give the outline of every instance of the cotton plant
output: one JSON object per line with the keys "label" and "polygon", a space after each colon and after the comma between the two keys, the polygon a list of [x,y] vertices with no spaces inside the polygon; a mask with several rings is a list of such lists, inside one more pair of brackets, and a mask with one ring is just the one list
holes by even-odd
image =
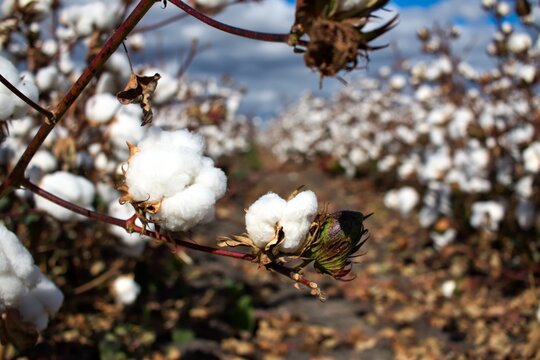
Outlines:
{"label": "cotton plant", "polygon": [[[7,229],[4,225],[0,223],[0,312],[8,315],[2,317],[1,321],[4,328],[10,329],[3,335],[15,343],[36,342],[39,331],[43,331],[47,326],[50,319],[59,311],[64,299],[63,294],[59,288],[44,275],[34,263],[33,257],[15,234]],[[13,315],[13,309],[19,312]]]}
{"label": "cotton plant", "polygon": [[116,302],[120,304],[127,305],[133,304],[136,300],[141,290],[140,285],[134,280],[134,276],[132,275],[122,275],[118,277],[112,282],[111,287],[111,292],[114,297]]}
{"label": "cotton plant", "polygon": [[[220,241],[220,246],[244,246],[250,248],[261,264],[271,264],[278,259],[285,262],[292,259],[302,259],[303,263],[296,268],[301,269],[313,262],[315,269],[322,273],[328,274],[337,279],[345,278],[351,270],[351,259],[367,239],[363,221],[368,217],[359,212],[349,211],[341,211],[329,214],[324,211],[318,211],[318,204],[316,195],[310,190],[297,189],[286,200],[271,191],[256,200],[246,211],[245,219],[246,227],[246,233],[232,237],[223,237]],[[312,284],[312,292],[320,297],[324,296],[316,284]]]}

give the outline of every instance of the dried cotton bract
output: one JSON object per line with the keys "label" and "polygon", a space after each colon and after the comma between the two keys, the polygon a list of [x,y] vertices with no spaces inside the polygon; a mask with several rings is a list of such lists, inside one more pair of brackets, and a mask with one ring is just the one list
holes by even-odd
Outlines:
{"label": "dried cotton bract", "polygon": [[185,231],[200,223],[205,223],[213,220],[215,201],[223,196],[226,190],[226,175],[218,168],[214,167],[214,163],[210,158],[203,156],[204,144],[201,137],[184,130],[169,132],[153,128],[137,146],[130,145],[131,154],[125,170],[125,181],[120,190],[124,192],[120,202],[130,202],[140,214],[149,215],[152,221],[157,222],[161,227],[174,231]]}

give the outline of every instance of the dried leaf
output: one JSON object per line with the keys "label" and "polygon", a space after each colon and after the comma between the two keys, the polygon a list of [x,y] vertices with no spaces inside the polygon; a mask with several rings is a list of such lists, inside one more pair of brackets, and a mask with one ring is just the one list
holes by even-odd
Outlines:
{"label": "dried leaf", "polygon": [[231,238],[229,237],[219,237],[218,240],[217,245],[220,247],[228,247],[245,246],[254,248],[258,250],[258,248],[252,241],[247,234],[242,234],[244,235],[236,235]]}
{"label": "dried leaf", "polygon": [[117,92],[117,97],[121,104],[125,105],[133,103],[140,104],[143,111],[143,120],[141,126],[143,126],[152,122],[153,116],[150,99],[156,88],[160,76],[157,72],[154,76],[142,76],[131,73],[130,78],[123,91]]}

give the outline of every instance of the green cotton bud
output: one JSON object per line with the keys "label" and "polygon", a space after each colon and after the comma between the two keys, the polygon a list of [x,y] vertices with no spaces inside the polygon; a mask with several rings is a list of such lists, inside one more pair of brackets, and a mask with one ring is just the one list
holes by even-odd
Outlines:
{"label": "green cotton bud", "polygon": [[371,215],[365,216],[362,213],[353,211],[341,211],[333,213],[321,215],[316,219],[317,225],[316,230],[304,250],[301,256],[303,258],[314,261],[314,266],[317,271],[330,275],[337,279],[342,279],[350,273],[352,265],[352,259],[367,239],[366,235],[368,231],[364,228],[363,221]]}

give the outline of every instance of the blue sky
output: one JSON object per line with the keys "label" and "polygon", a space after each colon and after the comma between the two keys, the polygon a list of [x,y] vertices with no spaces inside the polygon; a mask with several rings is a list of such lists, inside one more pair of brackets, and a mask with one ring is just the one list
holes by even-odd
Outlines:
{"label": "blue sky", "polygon": [[[144,53],[147,59],[154,61],[157,65],[164,64],[174,69],[180,49],[187,49],[193,38],[198,38],[201,44],[211,44],[210,48],[197,56],[190,69],[188,75],[193,78],[219,77],[226,74],[248,90],[241,109],[246,114],[268,117],[279,111],[281,107],[308,92],[318,95],[331,96],[344,86],[333,78],[325,79],[323,89],[319,91],[319,76],[305,67],[302,55],[296,54],[285,44],[265,43],[237,37],[212,29],[193,19],[187,19],[152,34],[153,38],[148,40],[149,46]],[[485,47],[493,33],[493,28],[481,7],[481,0],[392,0],[387,7],[392,11],[379,13],[386,20],[397,12],[401,17],[397,27],[380,39],[376,44],[390,44],[394,46],[373,53],[367,70],[357,70],[343,75],[351,83],[355,78],[368,76],[375,73],[379,67],[391,64],[396,58],[392,48],[398,47],[403,56],[414,59],[419,53],[419,44],[416,38],[416,30],[421,27],[429,27],[435,24],[446,25],[457,22],[462,30],[462,48],[474,46],[473,50],[464,55],[465,60],[476,66],[486,62]],[[264,32],[287,33],[294,20],[294,0],[262,0],[264,1],[234,6],[214,17],[219,20],[231,25]],[[155,6],[147,23],[172,16],[180,10],[169,5],[165,10]]]}

